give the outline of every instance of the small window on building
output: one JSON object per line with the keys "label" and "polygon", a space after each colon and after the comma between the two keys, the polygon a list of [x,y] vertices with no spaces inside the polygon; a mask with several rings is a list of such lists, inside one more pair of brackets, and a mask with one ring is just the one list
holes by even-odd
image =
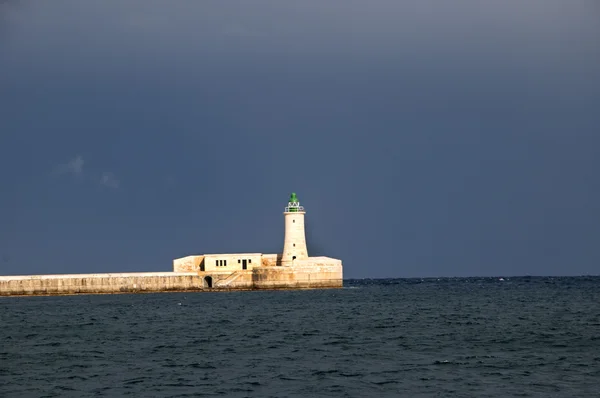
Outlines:
{"label": "small window on building", "polygon": [[242,262],[240,261],[242,260],[238,259],[238,264]]}
{"label": "small window on building", "polygon": [[296,246],[294,242],[293,247],[295,247]]}
{"label": "small window on building", "polygon": [[215,260],[215,265],[218,266],[219,266],[219,260]]}
{"label": "small window on building", "polygon": [[248,261],[248,263],[251,263],[252,262],[250,258]]}
{"label": "small window on building", "polygon": [[293,220],[293,223],[295,223],[295,220]]}
{"label": "small window on building", "polygon": [[224,260],[224,266],[227,266],[227,260]]}

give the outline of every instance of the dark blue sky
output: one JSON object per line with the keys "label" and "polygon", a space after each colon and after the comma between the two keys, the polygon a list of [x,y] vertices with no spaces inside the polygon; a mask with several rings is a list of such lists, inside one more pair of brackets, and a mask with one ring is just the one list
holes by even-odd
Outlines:
{"label": "dark blue sky", "polygon": [[477,1],[432,2],[420,0],[276,1],[23,1],[0,1],[0,274],[142,271],[171,270],[171,259],[190,254],[226,252],[280,252],[283,244],[283,210],[290,192],[296,191],[307,212],[309,254],[342,258],[347,278],[374,277],[600,274],[600,8],[596,1],[533,0],[484,3]]}

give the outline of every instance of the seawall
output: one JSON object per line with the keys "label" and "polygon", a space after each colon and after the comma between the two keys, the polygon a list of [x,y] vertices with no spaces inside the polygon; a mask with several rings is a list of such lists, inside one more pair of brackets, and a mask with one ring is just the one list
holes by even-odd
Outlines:
{"label": "seawall", "polygon": [[339,288],[343,286],[341,265],[317,265],[311,264],[294,267],[260,267],[253,270],[240,270],[232,272],[155,272],[88,274],[43,275],[0,276],[0,296],[64,295],[83,294],[105,294],[202,291],[271,289]]}
{"label": "seawall", "polygon": [[202,290],[203,280],[197,273],[183,273],[161,272],[159,273],[128,273],[94,274],[39,275],[7,276],[0,276],[0,296],[21,295],[55,295],[88,294],[140,293],[145,292],[178,291],[189,291]]}
{"label": "seawall", "polygon": [[342,268],[341,264],[316,264],[299,265],[294,267],[260,267],[254,270],[252,275],[253,281],[253,287],[256,289],[292,289],[315,288],[339,288],[343,287],[343,281]]}

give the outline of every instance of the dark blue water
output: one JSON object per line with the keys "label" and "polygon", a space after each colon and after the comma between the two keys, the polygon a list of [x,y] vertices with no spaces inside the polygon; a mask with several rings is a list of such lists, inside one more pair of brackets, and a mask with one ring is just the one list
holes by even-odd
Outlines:
{"label": "dark blue water", "polygon": [[600,277],[578,278],[499,278],[380,280],[347,281],[345,289],[331,290],[12,298],[0,298],[0,397],[85,396],[255,396],[268,397],[347,396],[351,397],[414,396],[503,397],[511,396],[568,397],[600,396]]}

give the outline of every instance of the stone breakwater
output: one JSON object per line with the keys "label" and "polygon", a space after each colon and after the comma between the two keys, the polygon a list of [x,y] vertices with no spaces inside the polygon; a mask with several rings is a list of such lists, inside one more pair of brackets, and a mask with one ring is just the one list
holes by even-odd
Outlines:
{"label": "stone breakwater", "polygon": [[262,267],[252,270],[241,270],[233,272],[150,272],[128,273],[84,274],[44,275],[0,276],[0,296],[62,295],[85,294],[147,293],[156,292],[177,292],[200,291],[274,289],[339,288],[343,286],[341,265],[331,265],[329,266],[311,266],[294,268],[282,267]]}
{"label": "stone breakwater", "polygon": [[202,285],[202,279],[195,273],[182,273],[163,272],[159,273],[128,273],[47,275],[5,276],[0,277],[0,296],[19,295],[57,295],[80,294],[103,294],[126,293],[170,291],[182,291],[199,290]]}

